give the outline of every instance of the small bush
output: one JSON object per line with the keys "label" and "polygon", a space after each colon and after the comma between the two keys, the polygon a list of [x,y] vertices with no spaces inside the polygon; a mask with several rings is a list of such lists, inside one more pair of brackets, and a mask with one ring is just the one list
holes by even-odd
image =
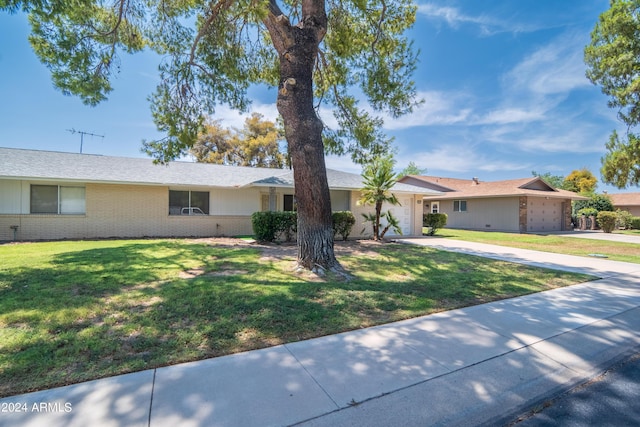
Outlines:
{"label": "small bush", "polygon": [[291,241],[297,230],[297,216],[295,212],[276,212],[267,211],[263,212],[256,212],[252,214],[252,225],[255,236],[258,241],[273,242],[282,235],[286,241]]}
{"label": "small bush", "polygon": [[288,211],[286,212],[276,212],[276,216],[277,220],[276,222],[277,230],[276,237],[283,236],[285,241],[290,242],[294,237],[297,230],[297,213]]}
{"label": "small bush", "polygon": [[640,230],[640,217],[633,217],[631,221],[631,228],[635,230]]}
{"label": "small bush", "polygon": [[633,216],[630,212],[617,209],[615,213],[616,213],[617,219],[616,225],[618,228],[629,229],[631,229]]}
{"label": "small bush", "polygon": [[352,212],[348,211],[337,211],[332,214],[334,238],[334,240],[336,235],[340,235],[345,242],[348,238],[356,221],[356,219]]}
{"label": "small bush", "polygon": [[596,220],[599,227],[606,233],[610,233],[614,230],[616,226],[617,216],[615,212],[606,211],[602,211],[597,214]]}
{"label": "small bush", "polygon": [[446,224],[448,219],[447,214],[441,213],[429,213],[423,215],[423,227],[429,227],[428,235],[432,236],[436,233],[438,229],[443,228]]}
{"label": "small bush", "polygon": [[251,217],[252,221],[252,226],[255,237],[259,241],[273,242],[275,240],[276,230],[274,217],[271,212],[254,212]]}

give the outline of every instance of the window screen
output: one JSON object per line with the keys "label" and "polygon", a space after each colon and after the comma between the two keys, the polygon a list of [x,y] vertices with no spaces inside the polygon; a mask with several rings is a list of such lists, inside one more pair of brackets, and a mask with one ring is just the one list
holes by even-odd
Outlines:
{"label": "window screen", "polygon": [[85,188],[81,187],[60,187],[60,214],[82,214],[86,212],[85,203]]}
{"label": "window screen", "polygon": [[466,212],[467,210],[467,202],[464,200],[458,200],[454,201],[454,211],[457,212]]}
{"label": "window screen", "polygon": [[83,214],[86,212],[85,191],[85,187],[71,187],[52,185],[32,185],[30,197],[30,212],[34,214],[40,213],[43,214]]}
{"label": "window screen", "polygon": [[31,185],[31,194],[30,213],[39,213],[58,214],[58,186],[54,185]]}
{"label": "window screen", "polygon": [[169,215],[190,215],[194,213],[192,208],[197,208],[205,214],[209,215],[209,192],[191,191],[185,191],[169,190]]}

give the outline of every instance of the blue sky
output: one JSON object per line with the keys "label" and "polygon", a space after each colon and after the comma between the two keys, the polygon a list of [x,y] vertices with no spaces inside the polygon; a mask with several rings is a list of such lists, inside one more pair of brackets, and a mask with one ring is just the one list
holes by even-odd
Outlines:
{"label": "blue sky", "polygon": [[[583,50],[599,14],[608,9],[608,0],[558,0],[432,1],[420,0],[416,25],[410,32],[421,55],[415,78],[420,97],[426,101],[412,115],[385,121],[385,132],[395,138],[397,167],[402,168],[412,161],[432,175],[459,178],[477,177],[486,181],[530,177],[532,171],[565,176],[575,169],[586,167],[599,177],[600,162],[608,136],[613,129],[621,129],[615,111],[607,108],[607,99],[584,75]],[[74,152],[80,150],[80,135],[67,131],[73,129],[106,136],[102,138],[84,136],[83,152],[141,158],[141,140],[159,137],[151,118],[147,97],[152,93],[158,80],[158,57],[151,53],[121,56],[121,71],[113,83],[115,89],[107,101],[96,107],[84,106],[78,98],[65,96],[53,88],[48,70],[36,58],[27,41],[29,29],[25,15],[0,13],[0,146]],[[254,89],[253,109],[272,119],[276,115],[274,90]],[[214,115],[227,126],[242,126],[244,117],[221,106]],[[328,157],[327,167],[358,173],[361,167],[352,164],[348,158]],[[600,183],[597,191],[620,192]],[[322,118],[331,124],[331,115],[324,112]]]}

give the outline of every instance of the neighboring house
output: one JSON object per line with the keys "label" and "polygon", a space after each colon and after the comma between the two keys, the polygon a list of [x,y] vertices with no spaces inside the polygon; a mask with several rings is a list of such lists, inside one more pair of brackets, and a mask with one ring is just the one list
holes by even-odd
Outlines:
{"label": "neighboring house", "polygon": [[400,182],[442,192],[442,194],[425,196],[424,208],[425,212],[439,212],[448,214],[447,227],[452,228],[479,230],[489,230],[524,233],[529,232],[543,232],[572,230],[571,217],[571,201],[588,199],[572,192],[555,189],[538,177],[501,181],[487,182],[474,178],[470,180],[456,179],[427,176],[405,176]]}
{"label": "neighboring house", "polygon": [[615,209],[619,209],[621,210],[630,212],[633,216],[640,217],[640,193],[621,193],[617,194],[608,194],[609,197]]}
{"label": "neighboring house", "polygon": [[[292,170],[252,168],[185,162],[171,162],[167,165],[155,165],[151,159],[114,157],[108,156],[0,148],[0,240],[27,240],[126,237],[217,236],[252,235],[251,214],[256,211],[295,210]],[[362,182],[361,175],[327,170],[333,211],[351,210],[358,219],[351,236],[359,236],[364,226],[361,213],[372,211],[373,207],[357,206]],[[421,235],[423,196],[435,191],[405,184],[398,184],[392,189],[403,205],[392,207],[405,235]]]}

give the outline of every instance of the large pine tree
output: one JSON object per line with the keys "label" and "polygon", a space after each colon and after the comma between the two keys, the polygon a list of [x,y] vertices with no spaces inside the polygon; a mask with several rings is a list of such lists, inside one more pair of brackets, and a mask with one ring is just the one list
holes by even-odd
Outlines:
{"label": "large pine tree", "polygon": [[[346,151],[365,152],[379,140],[380,119],[367,111],[383,111],[394,117],[409,112],[415,103],[415,86],[411,78],[416,62],[416,54],[404,33],[414,23],[416,8],[410,0],[247,0],[118,0],[102,1],[80,0],[0,0],[0,10],[28,12],[32,27],[31,44],[42,62],[50,68],[55,85],[65,93],[79,96],[91,106],[104,100],[111,89],[110,80],[119,70],[118,53],[153,49],[165,58],[160,65],[161,83],[150,99],[153,116],[158,128],[166,134],[164,140],[145,142],[146,151],[159,161],[165,162],[184,154],[195,142],[208,114],[215,116],[215,106],[221,102],[243,111],[249,106],[246,91],[251,84],[265,84],[277,87],[277,108],[283,120],[296,185],[295,193],[298,209],[298,262],[302,268],[340,268],[334,255],[330,200],[324,158],[325,149],[338,154]],[[316,112],[323,103],[332,107],[341,129],[326,129]],[[364,100],[370,108],[359,107],[358,99]]]}

